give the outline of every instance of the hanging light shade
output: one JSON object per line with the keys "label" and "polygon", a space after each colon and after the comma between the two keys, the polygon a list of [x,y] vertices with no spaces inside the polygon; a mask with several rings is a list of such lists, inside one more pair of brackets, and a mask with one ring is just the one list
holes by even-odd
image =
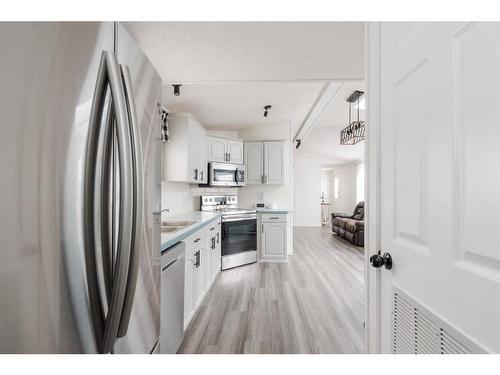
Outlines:
{"label": "hanging light shade", "polygon": [[[359,116],[360,114],[359,101],[364,92],[356,90],[346,100],[349,104],[349,125],[342,129],[340,133],[340,145],[354,145],[361,141],[365,139],[365,122],[360,120]],[[354,102],[357,106],[357,120],[352,120],[351,111]]]}

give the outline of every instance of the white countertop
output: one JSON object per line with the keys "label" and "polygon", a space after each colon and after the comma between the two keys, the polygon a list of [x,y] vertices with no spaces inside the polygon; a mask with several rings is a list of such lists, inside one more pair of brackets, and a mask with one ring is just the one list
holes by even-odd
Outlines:
{"label": "white countertop", "polygon": [[269,213],[282,214],[286,214],[292,212],[291,210],[276,208],[277,209],[267,208],[256,208],[256,211],[259,213]]}
{"label": "white countertop", "polygon": [[194,221],[195,223],[175,232],[167,233],[161,233],[161,252],[163,252],[170,247],[183,240],[187,237],[215,220],[221,216],[221,213],[202,211],[190,211],[187,212],[167,217],[161,221]]}

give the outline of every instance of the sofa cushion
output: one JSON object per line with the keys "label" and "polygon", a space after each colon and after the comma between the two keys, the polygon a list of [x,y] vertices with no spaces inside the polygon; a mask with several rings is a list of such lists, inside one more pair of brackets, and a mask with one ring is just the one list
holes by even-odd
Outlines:
{"label": "sofa cushion", "polygon": [[349,220],[351,219],[341,218],[340,218],[338,222],[338,226],[342,229],[345,229],[346,227],[347,222],[351,221]]}
{"label": "sofa cushion", "polygon": [[349,232],[354,233],[360,230],[363,230],[364,228],[364,221],[350,220],[346,223],[345,229]]}

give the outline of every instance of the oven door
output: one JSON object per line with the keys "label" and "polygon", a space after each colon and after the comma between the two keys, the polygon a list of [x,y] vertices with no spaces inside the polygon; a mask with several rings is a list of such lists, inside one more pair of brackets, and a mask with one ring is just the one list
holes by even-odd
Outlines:
{"label": "oven door", "polygon": [[256,215],[247,215],[243,216],[234,215],[232,218],[230,214],[228,217],[222,217],[222,234],[221,232],[222,241],[221,245],[222,249],[222,256],[228,256],[239,253],[250,251],[256,251],[257,247],[257,224]]}
{"label": "oven door", "polygon": [[236,175],[237,169],[236,165],[220,163],[210,163],[210,186],[238,186]]}

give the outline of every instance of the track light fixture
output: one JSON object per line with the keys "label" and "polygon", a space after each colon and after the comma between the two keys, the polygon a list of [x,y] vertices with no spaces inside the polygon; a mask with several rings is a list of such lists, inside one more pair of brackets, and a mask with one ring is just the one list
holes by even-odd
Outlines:
{"label": "track light fixture", "polygon": [[264,112],[264,117],[267,117],[268,115],[269,110],[273,107],[271,105],[267,105],[265,106],[264,107],[265,111]]}
{"label": "track light fixture", "polygon": [[301,144],[301,140],[300,139],[296,139],[295,143],[296,141],[296,147],[295,145],[296,149],[300,149],[299,148]]}
{"label": "track light fixture", "polygon": [[183,85],[179,84],[175,84],[171,85],[173,86],[173,92],[175,96],[180,96],[180,87]]}

